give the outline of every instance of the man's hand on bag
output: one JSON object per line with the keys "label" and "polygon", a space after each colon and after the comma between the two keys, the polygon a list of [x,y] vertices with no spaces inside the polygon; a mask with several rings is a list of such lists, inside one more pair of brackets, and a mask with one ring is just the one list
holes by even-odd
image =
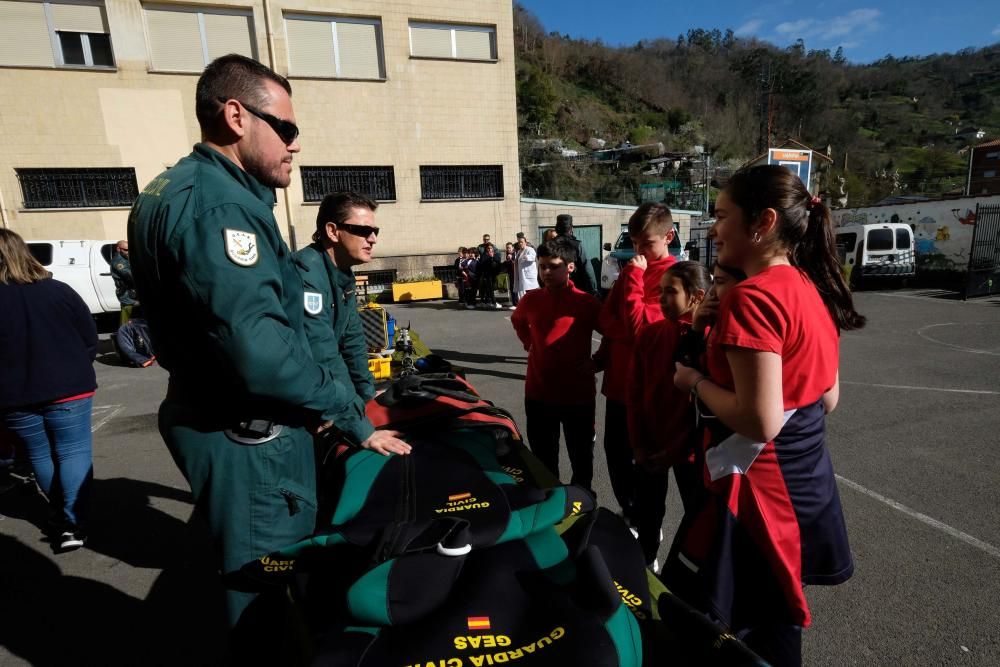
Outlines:
{"label": "man's hand on bag", "polygon": [[399,439],[400,432],[392,430],[377,430],[366,440],[361,445],[362,448],[374,451],[384,456],[387,456],[391,453],[402,455],[410,454],[412,448],[409,444]]}

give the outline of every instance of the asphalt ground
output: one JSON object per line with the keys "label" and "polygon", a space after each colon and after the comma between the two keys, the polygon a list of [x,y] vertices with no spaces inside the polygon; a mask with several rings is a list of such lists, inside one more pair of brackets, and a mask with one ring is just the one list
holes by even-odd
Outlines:
{"label": "asphalt ground", "polygon": [[[806,665],[1000,665],[1000,467],[996,462],[1000,440],[1000,299],[956,301],[949,294],[923,290],[858,293],[857,300],[870,325],[842,337],[842,403],[828,421],[829,441],[856,561],[856,575],[844,585],[807,590],[815,622],[803,635]],[[217,664],[223,655],[222,602],[204,526],[192,514],[191,496],[156,431],[156,410],[165,390],[166,374],[161,368],[122,368],[106,343],[96,365],[100,387],[93,405],[95,499],[90,539],[85,549],[56,555],[39,530],[45,519],[44,501],[27,487],[0,494],[0,665],[45,664]],[[481,393],[523,420],[523,382],[527,359],[510,326],[508,311],[458,311],[452,301],[388,306],[401,325],[409,322],[434,351],[463,366]],[[599,401],[595,485],[602,503],[615,507],[600,446],[603,435],[603,402]],[[680,517],[679,500],[671,489],[664,529],[668,542]],[[570,478],[564,456],[562,478]]]}

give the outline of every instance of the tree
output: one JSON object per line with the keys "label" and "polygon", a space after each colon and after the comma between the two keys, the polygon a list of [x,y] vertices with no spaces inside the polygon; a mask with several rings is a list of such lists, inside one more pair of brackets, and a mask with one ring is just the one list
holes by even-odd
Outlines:
{"label": "tree", "polygon": [[523,115],[523,125],[533,130],[536,135],[540,135],[543,127],[551,123],[555,117],[557,97],[549,78],[537,68],[531,67],[527,72],[526,76],[517,81],[517,103],[519,114]]}
{"label": "tree", "polygon": [[844,65],[846,62],[846,58],[844,54],[844,50],[842,46],[838,46],[833,57],[833,62],[839,65]]}

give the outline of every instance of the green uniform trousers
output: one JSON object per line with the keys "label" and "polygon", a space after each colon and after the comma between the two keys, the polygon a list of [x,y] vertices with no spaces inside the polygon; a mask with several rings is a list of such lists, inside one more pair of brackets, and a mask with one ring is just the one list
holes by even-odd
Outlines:
{"label": "green uniform trousers", "polygon": [[[223,575],[231,575],[246,563],[299,540],[313,532],[316,518],[316,477],[313,438],[305,429],[285,426],[277,438],[258,445],[240,444],[228,438],[218,425],[204,426],[204,408],[196,409],[167,399],[161,404],[159,412],[159,430],[173,458],[189,483],[195,500],[195,506],[206,518],[220,555]],[[227,586],[227,609],[230,626],[235,626],[258,593],[238,591]]]}

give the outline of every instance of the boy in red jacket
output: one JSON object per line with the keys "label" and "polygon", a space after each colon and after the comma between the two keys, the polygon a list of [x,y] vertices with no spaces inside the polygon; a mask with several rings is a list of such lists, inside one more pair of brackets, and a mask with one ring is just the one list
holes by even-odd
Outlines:
{"label": "boy in red jacket", "polygon": [[641,205],[629,219],[628,230],[637,253],[622,270],[603,306],[600,317],[603,339],[595,359],[604,371],[602,392],[606,397],[606,408],[604,446],[612,489],[626,520],[634,526],[638,522],[634,511],[635,474],[629,438],[626,404],[627,385],[636,336],[644,326],[663,319],[659,303],[661,293],[660,282],[665,271],[677,261],[669,253],[669,245],[675,236],[671,211],[665,204],[648,202]]}
{"label": "boy in red jacket", "polygon": [[529,291],[522,297],[511,318],[512,325],[529,355],[525,388],[526,431],[530,448],[555,476],[559,476],[559,441],[561,424],[572,469],[571,483],[590,489],[593,475],[593,444],[595,432],[595,369],[591,356],[592,334],[599,329],[600,302],[594,297],[577,289],[568,278],[575,266],[576,249],[568,240],[558,237],[541,245],[537,250],[537,264],[543,288]]}

